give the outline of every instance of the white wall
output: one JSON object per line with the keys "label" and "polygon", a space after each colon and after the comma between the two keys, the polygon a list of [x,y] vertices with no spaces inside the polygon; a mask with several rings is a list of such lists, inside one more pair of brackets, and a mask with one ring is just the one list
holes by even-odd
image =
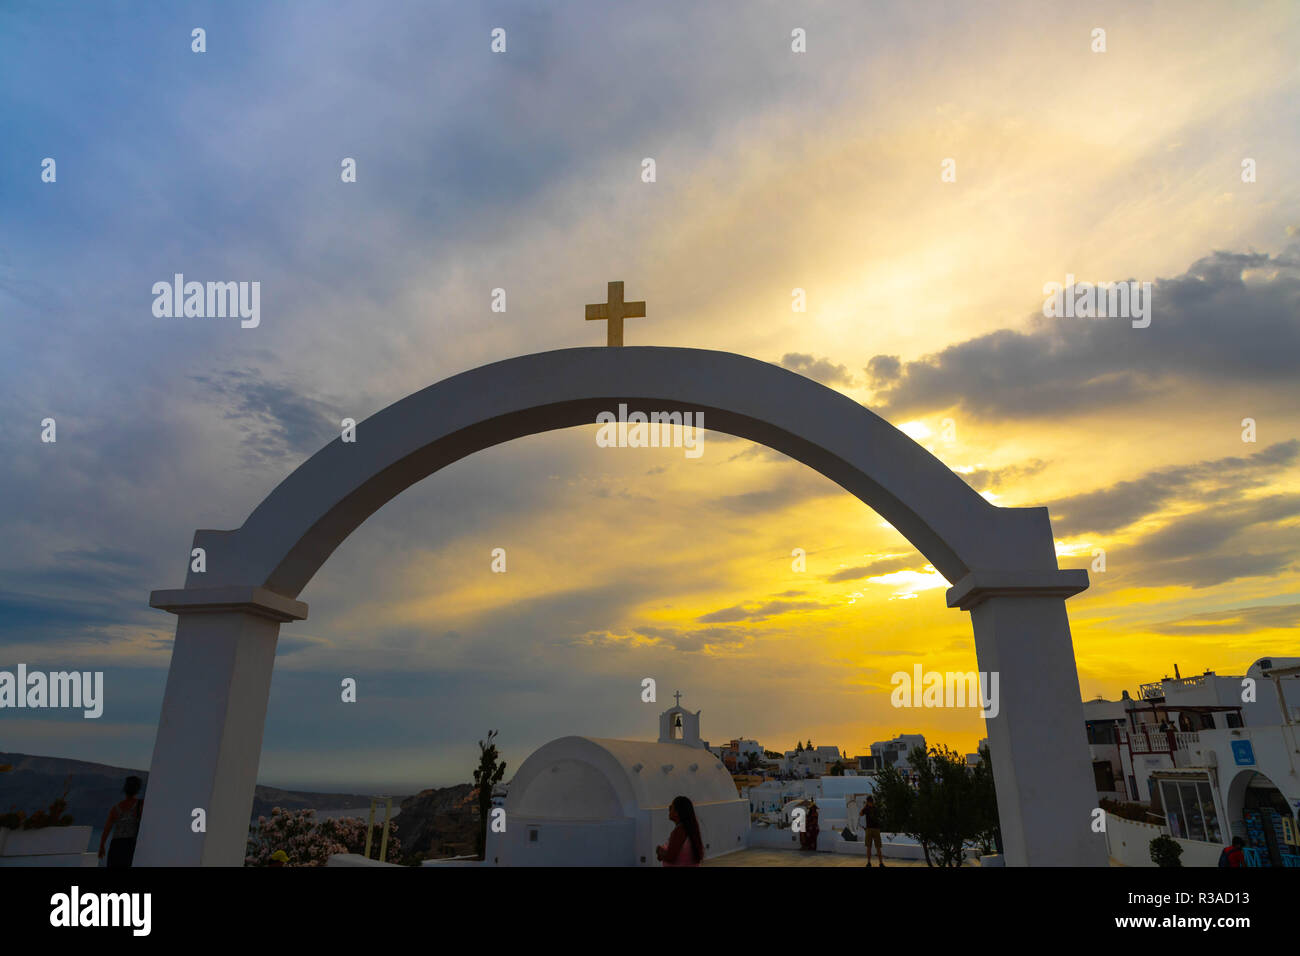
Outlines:
{"label": "white wall", "polygon": [[[636,825],[633,819],[605,821],[560,821],[515,816],[508,819],[507,831],[489,842],[487,860],[491,864],[517,867],[542,866],[629,866],[635,859]],[[534,842],[529,835],[535,831],[537,838]]]}
{"label": "white wall", "polygon": [[1155,865],[1150,859],[1149,842],[1164,833],[1164,829],[1156,825],[1127,820],[1110,814],[1106,814],[1106,841],[1110,857],[1122,866],[1139,867],[1151,867]]}
{"label": "white wall", "polygon": [[[1154,867],[1150,854],[1149,844],[1151,840],[1168,832],[1161,826],[1133,821],[1106,814],[1106,837],[1109,854],[1120,865],[1132,867]],[[1223,845],[1178,839],[1175,841],[1184,849],[1180,859],[1183,867],[1216,867]]]}
{"label": "white wall", "polygon": [[[739,799],[732,801],[694,805],[704,842],[706,859],[745,848],[750,828],[750,814],[748,800]],[[640,836],[635,865],[660,866],[654,852],[655,846],[666,843],[675,825],[668,817],[666,807],[642,810],[638,830]]]}

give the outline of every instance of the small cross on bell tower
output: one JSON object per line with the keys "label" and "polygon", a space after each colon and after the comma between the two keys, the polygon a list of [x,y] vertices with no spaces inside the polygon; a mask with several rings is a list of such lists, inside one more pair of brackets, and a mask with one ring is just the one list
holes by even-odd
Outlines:
{"label": "small cross on bell tower", "polygon": [[698,711],[693,713],[680,705],[681,693],[677,691],[674,695],[677,704],[660,714],[660,743],[676,743],[698,748],[707,747],[707,743],[700,738],[700,715]]}

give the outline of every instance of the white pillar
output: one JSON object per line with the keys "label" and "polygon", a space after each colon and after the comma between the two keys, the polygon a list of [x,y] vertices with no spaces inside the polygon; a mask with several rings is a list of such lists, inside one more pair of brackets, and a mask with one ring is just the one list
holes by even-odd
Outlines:
{"label": "white pillar", "polygon": [[[140,836],[134,859],[134,866],[243,866],[279,627],[282,622],[306,618],[306,605],[257,587],[154,591],[150,605],[177,613],[177,630],[145,796]],[[193,832],[194,810],[202,808],[206,815],[206,832]]]}
{"label": "white pillar", "polygon": [[998,713],[986,721],[1005,855],[1009,866],[1106,866],[1108,861],[1104,834],[1092,831],[1093,813],[1099,799],[1091,769],[1078,676],[1064,598],[1087,587],[1087,571],[1026,571],[1005,573],[971,573],[948,592],[948,604],[971,612],[980,671],[999,674]]}

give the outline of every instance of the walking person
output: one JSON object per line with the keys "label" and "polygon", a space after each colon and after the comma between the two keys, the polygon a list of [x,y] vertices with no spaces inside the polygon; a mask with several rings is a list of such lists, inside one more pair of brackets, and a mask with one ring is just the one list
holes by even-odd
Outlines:
{"label": "walking person", "polygon": [[125,797],[110,809],[101,837],[98,856],[105,858],[105,845],[108,841],[106,868],[129,868],[132,863],[142,812],[143,801],[137,796],[143,784],[140,777],[132,775],[126,778],[123,789]]}
{"label": "walking person", "polygon": [[684,796],[677,796],[670,804],[668,814],[675,827],[666,843],[656,847],[656,856],[665,867],[674,866],[699,866],[704,856],[704,846],[693,804],[690,799]]}
{"label": "walking person", "polygon": [[872,796],[868,795],[860,813],[865,831],[866,855],[866,866],[871,867],[871,852],[874,843],[879,866],[884,867],[879,813]]}

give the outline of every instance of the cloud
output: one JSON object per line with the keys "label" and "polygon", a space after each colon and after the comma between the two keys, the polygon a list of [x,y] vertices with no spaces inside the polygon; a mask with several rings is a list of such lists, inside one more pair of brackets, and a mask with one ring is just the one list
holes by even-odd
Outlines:
{"label": "cloud", "polygon": [[1300,626],[1300,604],[1262,605],[1193,614],[1186,617],[1158,623],[1150,626],[1149,630],[1172,635],[1239,635]]}
{"label": "cloud", "polygon": [[209,400],[224,407],[224,417],[236,423],[242,433],[243,450],[250,461],[271,462],[285,458],[297,459],[314,453],[334,438],[339,430],[334,406],[302,394],[286,384],[269,382],[256,371],[228,370],[207,375],[195,375],[194,380],[208,388],[215,395]]}
{"label": "cloud", "polygon": [[1023,464],[1011,465],[996,469],[977,468],[967,472],[959,472],[965,482],[977,491],[1002,487],[1036,475],[1045,469],[1048,463],[1040,459],[1033,459]]}
{"label": "cloud", "polygon": [[920,556],[915,554],[889,557],[878,560],[866,565],[848,568],[837,571],[826,577],[826,581],[834,583],[878,575],[909,569],[916,565]]}
{"label": "cloud", "polygon": [[814,601],[800,601],[774,600],[752,606],[738,605],[712,612],[698,617],[697,621],[701,623],[726,623],[742,621],[762,621],[774,616],[802,610],[812,610],[828,608],[834,606]]}
{"label": "cloud", "polygon": [[696,628],[686,628],[651,626],[634,627],[627,635],[605,630],[592,631],[578,637],[573,643],[610,649],[637,647],[653,649],[657,648],[690,653],[711,653],[740,650],[752,641],[751,635],[741,629],[720,627]]}
{"label": "cloud", "polygon": [[838,384],[852,387],[855,380],[844,365],[836,364],[825,358],[815,358],[812,354],[798,353],[788,353],[782,356],[779,364],[786,369],[797,372],[822,384],[830,386]]}
{"label": "cloud", "polygon": [[1030,331],[1000,330],[962,342],[915,361],[900,363],[895,356],[875,355],[866,368],[875,392],[871,406],[890,419],[956,407],[977,418],[1039,418],[1078,414],[1135,402],[1188,384],[1203,389],[1223,382],[1291,387],[1300,361],[1300,260],[1291,254],[1215,252],[1193,263],[1183,275],[1153,281],[1151,326],[1135,330],[1127,319],[1031,318]]}
{"label": "cloud", "polygon": [[1050,504],[1053,525],[1058,533],[1070,534],[1114,532],[1160,512],[1186,498],[1193,498],[1201,507],[1232,502],[1249,490],[1266,486],[1282,470],[1291,466],[1300,454],[1300,438],[1272,445],[1247,457],[1233,456],[1186,465],[1150,471],[1138,478],[1121,481],[1109,487],[1064,498]]}
{"label": "cloud", "polygon": [[786,509],[803,502],[840,493],[841,489],[822,476],[803,470],[797,477],[770,489],[716,497],[707,503],[708,507],[743,515],[757,515]]}

